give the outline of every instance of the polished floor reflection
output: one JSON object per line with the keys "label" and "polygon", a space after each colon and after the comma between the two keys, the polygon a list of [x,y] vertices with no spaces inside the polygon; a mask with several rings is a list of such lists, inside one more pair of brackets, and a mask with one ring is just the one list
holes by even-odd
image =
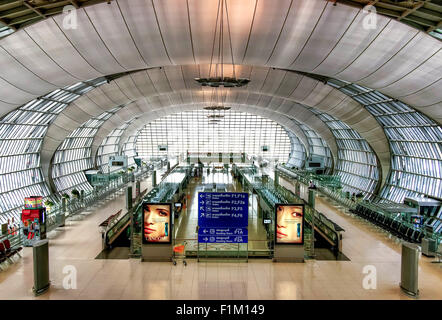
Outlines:
{"label": "polished floor reflection", "polygon": [[[343,251],[352,261],[322,261],[310,260],[305,263],[274,263],[266,259],[255,259],[248,262],[197,262],[191,259],[186,267],[181,264],[174,266],[170,263],[158,263],[142,262],[138,259],[95,259],[101,248],[101,236],[97,225],[112,213],[124,207],[124,194],[120,195],[98,207],[92,208],[76,221],[69,221],[63,229],[51,235],[50,248],[50,272],[51,286],[48,293],[36,298],[32,295],[33,277],[32,249],[24,248],[23,258],[4,272],[0,272],[0,299],[411,299],[400,291],[400,242],[368,223],[334,207],[329,201],[323,198],[317,198],[317,208],[345,229],[343,247]],[[442,265],[430,263],[435,259],[421,256],[419,268],[419,286],[421,299],[442,299]],[[376,273],[376,289],[364,289],[363,282],[367,275],[363,270],[372,265]],[[184,223],[186,232],[181,235],[195,237],[195,218],[191,214]],[[142,183],[142,190],[151,185],[150,178]],[[214,179],[227,179],[223,176],[213,176]],[[68,289],[72,283],[69,279],[74,280],[74,288]],[[226,181],[232,188],[236,185]],[[196,188],[194,182],[191,187]]]}

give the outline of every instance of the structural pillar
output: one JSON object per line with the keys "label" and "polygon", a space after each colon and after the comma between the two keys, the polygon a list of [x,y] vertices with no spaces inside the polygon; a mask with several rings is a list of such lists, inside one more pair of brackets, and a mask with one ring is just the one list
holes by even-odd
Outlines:
{"label": "structural pillar", "polygon": [[127,210],[131,210],[132,208],[132,186],[128,186],[126,189],[126,208]]}

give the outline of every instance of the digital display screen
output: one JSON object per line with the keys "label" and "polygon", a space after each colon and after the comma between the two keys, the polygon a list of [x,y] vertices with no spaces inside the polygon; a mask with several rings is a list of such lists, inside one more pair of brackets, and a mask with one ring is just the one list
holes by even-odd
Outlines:
{"label": "digital display screen", "polygon": [[317,162],[309,162],[308,165],[309,163],[309,167],[321,167],[321,163]]}
{"label": "digital display screen", "polygon": [[179,208],[180,207],[183,205],[180,203],[175,203],[175,207]]}
{"label": "digital display screen", "polygon": [[172,220],[171,216],[172,210],[172,205],[169,203],[144,203],[143,206],[143,244],[160,243],[171,243],[172,235]]}
{"label": "digital display screen", "polygon": [[304,244],[304,236],[303,232],[304,226],[304,205],[300,204],[275,204],[276,215],[275,232],[276,237],[275,244]]}
{"label": "digital display screen", "polygon": [[264,219],[263,223],[264,221],[264,224],[271,224],[271,220],[269,219]]}
{"label": "digital display screen", "polygon": [[112,166],[124,166],[124,162],[120,161],[112,161]]}

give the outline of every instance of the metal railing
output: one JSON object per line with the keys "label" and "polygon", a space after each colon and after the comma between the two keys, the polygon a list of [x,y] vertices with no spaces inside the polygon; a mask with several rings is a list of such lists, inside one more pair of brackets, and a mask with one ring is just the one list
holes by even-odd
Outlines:
{"label": "metal railing", "polygon": [[258,177],[256,168],[250,167],[235,167],[234,172],[246,186],[256,191],[260,197],[267,205],[270,209],[274,208],[277,203],[304,203],[305,207],[305,220],[311,227],[313,224],[313,215],[314,217],[314,227],[323,237],[327,239],[329,243],[339,250],[342,246],[340,234],[340,230],[336,230],[334,223],[328,219],[325,215],[306,204],[304,200],[299,197],[279,184],[275,184],[274,180],[268,177],[263,181],[262,177]]}
{"label": "metal railing", "polygon": [[[340,190],[332,189],[317,178],[318,176],[314,174],[300,170],[296,171],[284,166],[278,166],[276,169],[282,174],[298,181],[305,185],[309,185],[310,181],[314,182],[319,192],[343,206],[351,211],[355,211],[358,207],[367,209],[377,213],[380,217],[379,220],[391,219],[391,225],[394,222],[400,223],[402,227],[411,230],[406,233],[422,233],[427,238],[431,238],[437,241],[438,245],[442,240],[442,235],[437,233],[427,231],[424,227],[419,227],[409,222],[402,219],[402,215],[399,213],[393,213],[385,210],[383,206],[400,206],[403,204],[398,204],[388,200],[375,196],[371,197],[369,201],[357,198],[353,200],[350,196],[348,192],[343,192]],[[439,219],[436,217],[431,217],[431,219]]]}

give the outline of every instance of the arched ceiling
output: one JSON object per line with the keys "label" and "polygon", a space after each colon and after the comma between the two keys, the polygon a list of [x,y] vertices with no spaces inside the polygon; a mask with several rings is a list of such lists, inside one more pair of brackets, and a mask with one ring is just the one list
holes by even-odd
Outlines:
{"label": "arched ceiling", "polygon": [[[147,123],[166,116],[170,114],[178,113],[186,111],[191,111],[204,108],[207,104],[202,103],[192,104],[173,106],[147,112],[137,116],[125,130],[120,140],[120,146],[126,141],[127,137],[136,134],[136,132],[144,127]],[[259,115],[259,116],[271,119],[288,130],[294,133],[299,139],[303,145],[307,154],[309,151],[309,145],[308,140],[303,130],[287,116],[268,110],[253,106],[244,106],[234,105],[229,103],[225,105],[232,108],[232,111],[239,111]],[[99,146],[110,132],[104,124],[99,130],[93,141],[91,154],[95,155]],[[110,120],[119,117],[121,112],[123,117],[127,117],[127,113],[122,109],[114,115]],[[331,140],[329,141],[334,147],[334,152],[336,152],[336,145],[335,141]],[[133,104],[126,107],[130,108]]]}
{"label": "arched ceiling", "polygon": [[[312,107],[332,115],[345,122],[362,135],[372,147],[380,159],[384,180],[388,173],[390,166],[389,145],[383,130],[373,116],[358,103],[339,91],[314,79],[288,71],[264,67],[241,66],[236,68],[237,76],[245,76],[251,79],[250,85],[232,90],[224,90],[221,99],[242,108],[246,106],[254,106],[288,116],[308,125],[328,142],[333,154],[336,155],[336,142],[328,127],[305,106]],[[213,89],[203,88],[194,81],[195,77],[207,75],[210,65],[188,65],[186,66],[173,66],[149,69],[127,75],[93,90],[69,105],[57,118],[49,128],[44,140],[42,150],[42,167],[49,162],[55,150],[65,137],[87,120],[120,105],[133,104],[121,110],[100,129],[100,136],[104,137],[114,128],[123,122],[149,111],[174,106],[190,104],[216,104]]]}
{"label": "arched ceiling", "polygon": [[[101,142],[112,130],[128,120],[137,117],[139,118],[131,124],[129,132],[133,132],[145,125],[149,120],[151,121],[169,114],[190,110],[200,109],[206,107],[208,103],[203,101],[197,102],[195,101],[185,102],[163,106],[149,104],[145,97],[140,100],[130,103],[116,113],[100,128],[95,137],[92,148],[92,154],[95,155],[97,149]],[[41,152],[41,165],[46,181],[51,181],[47,178],[50,176],[50,163],[53,155],[57,148],[67,135],[78,127],[71,127],[74,121],[61,117],[62,121],[57,125],[52,126],[45,137]],[[284,113],[264,107],[242,103],[237,103],[227,102],[223,105],[229,106],[234,110],[256,114],[271,119],[294,133],[303,141],[305,146],[309,145],[302,130]],[[300,105],[299,106],[298,114],[292,117],[303,123],[307,123],[314,130],[327,142],[334,157],[337,157],[337,147],[335,139],[329,128],[311,111]],[[70,127],[69,131],[65,130]]]}
{"label": "arched ceiling", "polygon": [[[381,163],[383,180],[387,177],[390,166],[389,144],[382,129],[373,117],[358,103],[337,90],[317,80],[291,72],[296,71],[326,76],[364,85],[408,104],[440,123],[442,118],[442,43],[426,34],[389,18],[378,16],[376,29],[364,28],[365,13],[359,8],[322,0],[279,0],[276,6],[274,0],[227,0],[232,51],[238,74],[252,80],[246,88],[226,90],[226,102],[241,108],[256,107],[266,110],[274,117],[285,114],[307,124],[332,143],[332,151],[336,144],[328,128],[316,116],[311,118],[306,107],[311,107],[328,113],[345,122],[362,135],[375,151]],[[192,79],[206,75],[211,58],[218,0],[116,0],[108,4],[98,4],[77,10],[78,23],[76,29],[63,29],[63,15],[57,15],[22,29],[0,40],[0,116],[35,98],[54,90],[77,82],[126,71],[150,69],[124,77],[92,91],[69,106],[49,128],[42,150],[42,166],[47,165],[58,144],[74,129],[90,118],[116,106],[128,104],[125,110],[138,114],[191,104],[204,104],[211,101],[210,92],[199,87]],[[98,139],[125,119],[123,112],[104,125]],[[225,47],[224,61],[230,61],[230,47]]]}
{"label": "arched ceiling", "polygon": [[[228,0],[233,56],[237,64],[277,67],[323,75],[361,84],[409,104],[440,123],[442,118],[442,96],[441,83],[442,59],[441,42],[422,32],[389,18],[378,16],[376,29],[365,29],[362,22],[366,15],[359,9],[338,3],[335,7],[331,2],[320,0],[280,0],[276,6],[274,0]],[[3,114],[34,98],[57,88],[79,81],[130,70],[170,65],[206,64],[210,62],[213,33],[215,26],[217,7],[217,0],[165,0],[159,1],[131,0],[117,0],[109,4],[103,3],[77,10],[78,29],[63,29],[63,14],[34,24],[0,40],[0,109]],[[225,62],[229,59],[226,52]]]}

